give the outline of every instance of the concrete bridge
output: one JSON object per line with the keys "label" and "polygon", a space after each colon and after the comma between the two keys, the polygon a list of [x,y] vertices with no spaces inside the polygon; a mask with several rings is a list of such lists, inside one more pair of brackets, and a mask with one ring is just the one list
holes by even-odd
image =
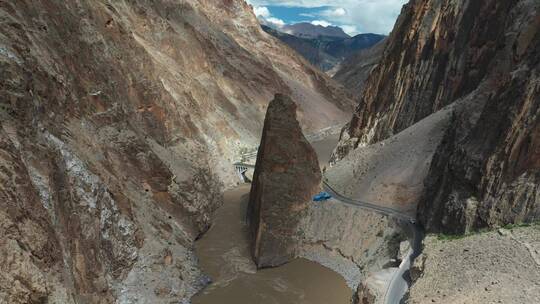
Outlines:
{"label": "concrete bridge", "polygon": [[242,182],[246,183],[251,181],[247,175],[248,171],[255,168],[255,165],[247,164],[240,162],[238,162],[234,164],[235,169],[238,175]]}
{"label": "concrete bridge", "polygon": [[241,181],[241,182],[246,183],[251,182],[250,177],[252,177],[254,172],[255,164],[258,152],[258,146],[257,149],[248,152],[240,153],[240,161],[233,164],[235,170],[237,174]]}

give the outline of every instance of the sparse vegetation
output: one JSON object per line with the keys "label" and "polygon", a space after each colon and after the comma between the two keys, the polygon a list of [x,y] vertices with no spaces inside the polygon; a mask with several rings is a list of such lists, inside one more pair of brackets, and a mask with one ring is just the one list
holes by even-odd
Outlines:
{"label": "sparse vegetation", "polygon": [[4,116],[8,115],[11,110],[11,107],[7,104],[0,104],[0,117],[4,117]]}
{"label": "sparse vegetation", "polygon": [[496,230],[495,229],[483,228],[482,229],[463,234],[437,234],[438,241],[439,240],[444,241],[448,241],[457,240],[469,237],[475,235],[486,233],[492,231]]}
{"label": "sparse vegetation", "polygon": [[518,223],[508,224],[504,226],[500,227],[490,228],[484,228],[464,234],[443,234],[445,233],[437,234],[432,235],[436,235],[438,240],[443,241],[450,241],[457,240],[469,237],[475,235],[491,232],[501,228],[508,230],[512,230],[518,228],[531,227],[533,226],[540,227],[540,221],[534,221],[536,222],[524,223]]}
{"label": "sparse vegetation", "polygon": [[509,230],[515,229],[518,228],[528,227],[535,226],[539,226],[540,228],[540,221],[533,221],[535,222],[527,223],[522,223],[508,224],[502,227],[503,228]]}

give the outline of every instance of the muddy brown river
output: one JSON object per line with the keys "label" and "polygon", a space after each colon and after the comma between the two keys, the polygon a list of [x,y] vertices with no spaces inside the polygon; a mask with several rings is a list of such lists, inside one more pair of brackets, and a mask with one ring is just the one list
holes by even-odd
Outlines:
{"label": "muddy brown river", "polygon": [[[286,265],[271,269],[257,270],[250,257],[249,250],[248,230],[245,220],[245,216],[250,186],[245,185],[226,193],[224,206],[218,210],[214,225],[202,239],[196,242],[196,252],[201,264],[202,270],[212,278],[213,283],[191,300],[194,304],[349,304],[352,292],[347,286],[345,280],[335,272],[316,263],[303,259],[297,259]],[[338,140],[333,138],[313,143],[322,164],[326,163]]]}

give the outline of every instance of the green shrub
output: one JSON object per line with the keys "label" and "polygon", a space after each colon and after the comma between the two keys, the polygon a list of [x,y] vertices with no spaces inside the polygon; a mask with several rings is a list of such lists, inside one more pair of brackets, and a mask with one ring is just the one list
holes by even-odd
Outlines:
{"label": "green shrub", "polygon": [[0,115],[3,116],[8,115],[11,109],[11,107],[10,106],[6,104],[1,104],[0,102]]}
{"label": "green shrub", "polygon": [[485,233],[497,230],[498,228],[502,228],[508,230],[525,227],[532,227],[532,226],[540,228],[540,221],[535,221],[530,223],[520,223],[508,224],[504,226],[500,227],[490,228],[484,228],[464,234],[457,234],[453,235],[449,234],[436,234],[438,240],[443,241],[449,241],[462,239],[471,236]]}
{"label": "green shrub", "polygon": [[534,221],[530,223],[520,223],[508,224],[502,227],[503,228],[509,230],[511,230],[517,228],[527,227],[536,226],[540,225],[540,221]]}

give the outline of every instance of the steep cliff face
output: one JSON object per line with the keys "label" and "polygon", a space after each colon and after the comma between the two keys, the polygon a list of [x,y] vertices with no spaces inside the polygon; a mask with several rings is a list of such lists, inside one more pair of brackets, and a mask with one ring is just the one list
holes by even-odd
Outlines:
{"label": "steep cliff face", "polygon": [[0,181],[0,233],[7,237],[0,239],[0,303],[166,303],[188,299],[205,283],[192,250],[192,241],[210,226],[213,211],[220,203],[223,186],[232,184],[234,174],[231,164],[241,147],[258,145],[265,107],[277,90],[301,96],[299,113],[306,131],[337,123],[345,117],[351,101],[332,81],[315,71],[261,30],[249,6],[242,0],[212,1],[22,1],[0,2],[0,19],[4,25],[0,31]]}
{"label": "steep cliff face", "polygon": [[414,0],[405,6],[388,41],[388,45],[381,63],[370,76],[360,103],[335,155],[338,160],[357,147],[381,141],[407,128],[448,105],[452,105],[453,119],[440,146],[436,151],[426,182],[426,191],[420,200],[419,217],[429,231],[462,232],[469,229],[520,221],[529,221],[540,217],[540,199],[538,195],[540,182],[539,149],[539,91],[540,5],[537,1],[470,1]]}
{"label": "steep cliff face", "polygon": [[334,68],[335,70],[333,78],[335,80],[358,96],[362,95],[366,81],[371,73],[379,63],[382,58],[384,50],[386,46],[387,40],[383,39],[373,46],[369,48],[360,51],[346,58],[341,64]]}
{"label": "steep cliff face", "polygon": [[296,104],[289,97],[278,94],[268,107],[251,190],[248,208],[248,217],[253,243],[252,247],[253,256],[258,267],[269,267],[278,266],[289,261],[298,255],[301,235],[299,228],[300,221],[305,215],[312,196],[320,190],[321,174],[316,153],[304,136],[296,117]]}
{"label": "steep cliff face", "polygon": [[361,283],[365,283],[371,273],[377,272],[392,265],[392,261],[398,258],[399,243],[406,236],[400,235],[400,227],[393,221],[387,217],[357,207],[344,204],[336,199],[331,199],[322,203],[310,203],[307,211],[301,219],[300,228],[302,235],[299,244],[299,256],[315,261],[333,270],[342,275],[351,289],[356,290]]}

